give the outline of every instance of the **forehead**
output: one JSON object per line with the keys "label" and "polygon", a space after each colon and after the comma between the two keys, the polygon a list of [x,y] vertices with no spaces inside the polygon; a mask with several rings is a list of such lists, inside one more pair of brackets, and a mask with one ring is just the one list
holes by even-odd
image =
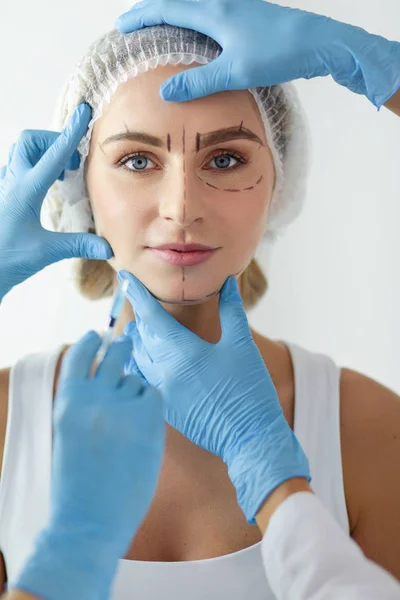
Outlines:
{"label": "forehead", "polygon": [[118,87],[109,104],[104,104],[102,117],[95,122],[93,134],[102,136],[124,130],[126,125],[130,130],[137,129],[162,134],[181,132],[184,126],[186,131],[199,132],[238,125],[243,121],[245,126],[253,131],[266,143],[265,130],[259,110],[251,93],[247,90],[225,91],[187,102],[166,102],[160,97],[159,90],[162,83],[174,74],[193,68],[199,68],[195,65],[169,65],[157,67],[130,79]]}

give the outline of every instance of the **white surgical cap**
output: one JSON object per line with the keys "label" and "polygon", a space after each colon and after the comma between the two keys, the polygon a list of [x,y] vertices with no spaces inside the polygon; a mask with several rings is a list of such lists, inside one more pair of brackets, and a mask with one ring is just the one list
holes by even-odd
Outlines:
{"label": "white surgical cap", "polygon": [[[165,64],[205,64],[217,58],[222,50],[214,40],[196,31],[165,25],[158,25],[127,34],[114,30],[100,37],[89,49],[84,57],[76,66],[61,92],[52,128],[61,132],[79,103],[86,102],[92,107],[92,119],[78,149],[82,159],[78,171],[65,171],[65,181],[56,181],[47,194],[43,207],[48,216],[55,231],[74,232],[85,232],[95,228],[84,181],[84,166],[89,150],[91,136],[94,123],[102,114],[104,104],[109,103],[118,86],[138,74]],[[293,83],[251,89],[261,114],[274,163],[276,181],[270,208],[265,238],[272,240],[300,213],[304,201],[309,168],[310,136],[307,121]]]}

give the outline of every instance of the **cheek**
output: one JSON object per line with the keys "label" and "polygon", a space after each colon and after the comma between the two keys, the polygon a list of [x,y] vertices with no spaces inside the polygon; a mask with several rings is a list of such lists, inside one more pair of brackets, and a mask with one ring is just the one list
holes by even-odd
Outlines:
{"label": "cheek", "polygon": [[151,207],[150,203],[153,196],[150,192],[143,189],[138,193],[136,187],[116,177],[106,174],[101,177],[93,178],[87,177],[87,186],[97,232],[111,242],[117,243],[119,235],[121,240],[128,231],[131,236],[146,227],[151,219]]}
{"label": "cheek", "polygon": [[258,189],[247,192],[225,192],[226,195],[231,195],[230,200],[225,199],[224,204],[225,223],[233,244],[243,251],[253,251],[260,241],[266,227],[271,191],[269,185],[263,184]]}

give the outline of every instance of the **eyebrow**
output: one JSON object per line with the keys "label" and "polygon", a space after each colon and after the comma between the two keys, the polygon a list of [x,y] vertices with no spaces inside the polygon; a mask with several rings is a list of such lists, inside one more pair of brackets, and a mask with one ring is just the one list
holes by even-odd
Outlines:
{"label": "eyebrow", "polygon": [[105,139],[100,145],[103,146],[110,143],[114,143],[126,140],[135,141],[162,148],[166,147],[165,142],[161,138],[142,132],[134,132],[129,131],[116,134]]}
{"label": "eyebrow", "polygon": [[204,134],[198,134],[197,139],[197,151],[209,146],[237,139],[245,139],[256,142],[260,145],[264,145],[262,141],[255,133],[248,129],[243,127],[242,125],[218,130]]}
{"label": "eyebrow", "polygon": [[[261,139],[252,131],[241,125],[222,129],[202,134],[198,133],[196,136],[196,152],[206,147],[237,139],[245,139],[256,142],[260,145],[264,145]],[[134,141],[161,148],[167,148],[167,145],[162,138],[142,132],[126,131],[111,136],[107,138],[101,143],[101,147],[108,144],[127,140]]]}

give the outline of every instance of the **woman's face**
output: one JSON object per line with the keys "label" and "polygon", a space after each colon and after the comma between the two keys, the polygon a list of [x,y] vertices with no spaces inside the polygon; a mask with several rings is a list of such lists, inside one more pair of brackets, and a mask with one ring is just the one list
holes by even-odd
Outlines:
{"label": "woman's face", "polygon": [[[105,105],[103,115],[94,125],[89,155],[85,166],[87,187],[93,211],[97,234],[107,239],[114,251],[114,256],[109,262],[116,271],[123,269],[135,274],[160,301],[184,304],[202,303],[218,293],[228,275],[239,275],[249,263],[263,234],[274,183],[274,168],[261,117],[253,96],[247,91],[230,91],[183,103],[169,103],[160,99],[159,90],[161,83],[173,74],[191,67],[167,65],[144,73],[119,86],[109,105]],[[185,251],[185,245],[198,244],[208,247],[209,251]],[[180,244],[171,250],[156,249],[161,246]]]}

